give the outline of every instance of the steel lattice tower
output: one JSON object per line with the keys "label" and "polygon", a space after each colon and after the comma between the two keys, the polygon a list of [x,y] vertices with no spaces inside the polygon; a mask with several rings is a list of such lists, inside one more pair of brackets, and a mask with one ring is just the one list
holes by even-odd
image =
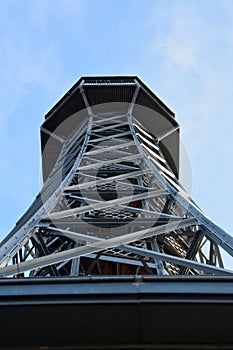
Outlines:
{"label": "steel lattice tower", "polygon": [[[214,277],[231,279],[233,272],[223,267],[222,250],[233,257],[233,238],[205,216],[179,182],[180,129],[173,112],[137,77],[82,77],[51,110],[46,116],[41,128],[42,163],[44,184],[40,192],[32,204],[0,246],[0,273],[3,283],[17,285],[37,283],[51,287],[51,282],[59,279],[59,283],[66,284],[79,280],[83,288],[89,284],[94,281],[108,281],[117,286],[127,280],[131,285],[133,280],[138,289],[142,280],[154,286],[155,280],[165,286],[170,275],[177,276],[177,280],[182,282],[182,293],[186,294],[184,283],[203,277],[203,285],[209,285]],[[158,346],[167,342],[160,340]]]}
{"label": "steel lattice tower", "polygon": [[206,274],[229,274],[223,268],[220,247],[233,256],[233,238],[208,219],[191,199],[178,181],[179,167],[179,127],[172,112],[150,91],[136,78],[108,78],[99,79],[85,78],[80,80],[50,112],[41,128],[44,186],[35,201],[13,230],[1,244],[1,264],[0,275],[5,276],[64,276],[153,274],[151,275]]}

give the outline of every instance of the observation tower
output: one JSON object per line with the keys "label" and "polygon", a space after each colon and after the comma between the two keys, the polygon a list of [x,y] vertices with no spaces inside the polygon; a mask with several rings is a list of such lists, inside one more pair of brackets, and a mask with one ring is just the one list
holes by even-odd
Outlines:
{"label": "observation tower", "polygon": [[32,349],[228,349],[233,345],[233,271],[225,268],[222,253],[233,256],[233,238],[208,218],[193,200],[179,181],[180,127],[173,112],[137,77],[127,76],[109,77],[82,77],[46,115],[41,128],[41,142],[43,185],[33,203],[0,245],[0,309],[2,317],[0,347],[11,349],[25,348]]}

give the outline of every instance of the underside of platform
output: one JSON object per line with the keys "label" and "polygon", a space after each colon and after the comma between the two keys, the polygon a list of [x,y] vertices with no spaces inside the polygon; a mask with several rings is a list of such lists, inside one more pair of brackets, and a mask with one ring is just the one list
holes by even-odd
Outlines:
{"label": "underside of platform", "polygon": [[6,279],[0,280],[0,302],[1,326],[0,349],[144,349],[233,349],[233,277],[177,277],[123,276],[121,277],[96,278],[90,277],[82,278]]}

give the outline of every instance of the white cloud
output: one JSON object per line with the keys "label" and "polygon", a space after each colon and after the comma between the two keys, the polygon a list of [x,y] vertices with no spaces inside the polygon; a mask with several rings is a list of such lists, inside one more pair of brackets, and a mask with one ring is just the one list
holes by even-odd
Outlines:
{"label": "white cloud", "polygon": [[[64,67],[63,47],[62,45],[67,34],[67,25],[72,30],[80,30],[79,19],[83,7],[81,1],[65,0],[51,1],[34,1],[22,0],[22,2],[13,2],[11,7],[8,2],[1,3],[0,27],[1,35],[1,43],[0,70],[2,86],[1,93],[1,98],[2,102],[0,116],[0,133],[4,132],[6,122],[31,88],[37,86],[45,93],[51,95],[58,91],[64,92],[64,81],[68,80],[66,73],[66,67]],[[66,29],[64,31],[63,24]]]}
{"label": "white cloud", "polygon": [[148,51],[150,62],[160,60],[160,66],[163,73],[163,83],[164,90],[169,91],[172,99],[174,99],[174,105],[179,112],[179,118],[189,138],[193,135],[193,147],[196,153],[204,144],[209,131],[213,132],[221,115],[221,120],[229,121],[230,114],[223,110],[231,107],[231,101],[230,96],[232,91],[233,71],[232,67],[233,57],[232,43],[228,34],[233,32],[233,7],[229,1],[218,2],[214,1],[209,2],[191,1],[187,2],[181,1],[169,1],[160,7],[156,6],[150,22],[152,37],[151,45]]}
{"label": "white cloud", "polygon": [[55,22],[63,26],[69,25],[71,30],[79,30],[79,23],[84,10],[84,5],[83,1],[79,0],[56,0],[55,4],[53,0],[48,1],[34,0],[32,1],[28,1],[29,9],[29,15],[30,19],[34,26],[42,30],[46,30],[51,24]]}
{"label": "white cloud", "polygon": [[192,6],[190,1],[187,6],[182,2],[166,2],[164,6],[155,6],[155,10],[152,16],[151,21],[152,33],[153,41],[150,48],[152,57],[156,57],[161,56],[172,64],[176,65],[183,69],[191,69],[196,66],[200,48],[199,35],[199,31],[200,23],[195,6]]}
{"label": "white cloud", "polygon": [[233,120],[232,116],[233,104],[232,92],[233,86],[233,7],[232,1],[197,1],[177,1],[165,1],[160,7],[157,2],[149,23],[151,32],[151,39],[147,55],[147,66],[155,65],[150,78],[154,85],[152,88],[165,96],[168,106],[176,111],[176,117],[181,126],[182,139],[190,155],[193,172],[193,198],[207,215],[233,235],[233,229],[231,220],[233,187],[232,182],[233,165],[232,161],[233,139]]}

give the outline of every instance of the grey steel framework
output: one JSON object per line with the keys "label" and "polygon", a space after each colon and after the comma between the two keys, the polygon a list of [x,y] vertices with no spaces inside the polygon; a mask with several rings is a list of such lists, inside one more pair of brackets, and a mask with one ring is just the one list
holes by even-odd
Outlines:
{"label": "grey steel framework", "polygon": [[233,257],[233,238],[209,219],[192,200],[179,181],[179,126],[172,111],[161,101],[136,77],[114,77],[92,78],[80,78],[75,85],[47,115],[41,129],[42,158],[44,185],[32,205],[0,245],[0,277],[6,277],[93,276],[152,275],[232,275],[233,271],[224,268],[222,251]]}

